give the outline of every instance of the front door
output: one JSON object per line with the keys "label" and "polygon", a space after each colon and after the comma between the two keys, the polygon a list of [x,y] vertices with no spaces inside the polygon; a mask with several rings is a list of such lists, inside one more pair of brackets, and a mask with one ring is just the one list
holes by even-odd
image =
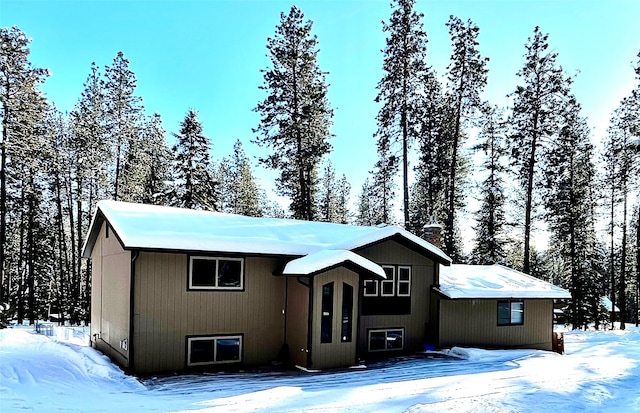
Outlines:
{"label": "front door", "polygon": [[314,297],[313,306],[313,323],[312,364],[309,368],[318,369],[353,366],[356,362],[357,320],[359,278],[358,274],[344,268],[339,268],[314,276],[313,293]]}

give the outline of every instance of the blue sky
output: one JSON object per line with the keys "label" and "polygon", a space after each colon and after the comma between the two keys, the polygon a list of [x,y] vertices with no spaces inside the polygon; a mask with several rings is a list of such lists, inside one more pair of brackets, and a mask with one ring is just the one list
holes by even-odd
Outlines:
{"label": "blue sky", "polygon": [[[138,79],[137,95],[141,96],[147,113],[160,112],[167,131],[178,131],[180,122],[191,107],[199,112],[205,133],[212,141],[214,158],[218,159],[231,153],[234,140],[241,139],[250,156],[265,153],[250,142],[260,117],[251,110],[266,95],[257,88],[262,84],[261,70],[267,67],[266,38],[273,35],[282,11],[287,12],[294,3],[314,22],[313,31],[318,37],[320,47],[319,62],[322,69],[328,72],[329,98],[335,111],[331,159],[339,174],[345,173],[352,184],[352,199],[356,197],[367,174],[376,160],[374,133],[378,105],[374,103],[377,83],[381,77],[382,50],[385,40],[381,20],[388,20],[390,13],[389,1],[300,1],[295,3],[279,1],[69,1],[1,0],[0,5],[0,26],[18,25],[31,39],[31,60],[35,66],[50,68],[52,75],[43,87],[49,99],[64,111],[69,111],[78,100],[93,60],[104,71],[119,51],[123,51]],[[640,0],[599,1],[417,0],[417,9],[425,14],[425,27],[429,37],[428,62],[440,75],[444,74],[451,51],[449,35],[445,25],[451,13],[463,19],[471,18],[480,28],[480,52],[489,58],[489,81],[484,98],[499,105],[509,105],[506,95],[514,90],[518,80],[515,74],[523,64],[524,46],[536,25],[549,34],[550,47],[559,53],[559,62],[571,75],[579,72],[574,85],[574,90],[594,131],[594,142],[601,139],[612,111],[635,83],[632,65],[640,48]],[[265,188],[269,188],[275,174],[256,168]]]}

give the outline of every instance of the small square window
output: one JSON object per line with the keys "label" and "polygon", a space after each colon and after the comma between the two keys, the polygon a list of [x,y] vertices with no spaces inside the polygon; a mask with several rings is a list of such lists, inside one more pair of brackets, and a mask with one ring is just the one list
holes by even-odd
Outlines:
{"label": "small square window", "polygon": [[364,296],[377,296],[378,294],[378,281],[376,280],[372,280],[366,279],[368,280],[364,280]]}
{"label": "small square window", "polygon": [[383,271],[384,269],[386,275],[386,279],[381,281],[381,296],[393,296],[395,293],[395,267],[389,266],[383,266]]}
{"label": "small square window", "polygon": [[524,324],[524,301],[499,301],[497,306],[498,308],[498,318],[497,322],[499,326],[520,325]]}

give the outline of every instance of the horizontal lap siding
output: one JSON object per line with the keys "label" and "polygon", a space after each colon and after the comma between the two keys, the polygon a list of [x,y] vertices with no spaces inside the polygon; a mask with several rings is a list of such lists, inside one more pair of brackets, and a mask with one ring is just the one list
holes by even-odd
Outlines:
{"label": "horizontal lap siding", "polygon": [[518,347],[551,350],[552,320],[552,300],[524,300],[524,324],[519,326],[497,326],[497,300],[441,300],[440,311],[441,316],[440,327],[440,347],[445,348],[456,346],[473,346],[495,348],[511,348]]}
{"label": "horizontal lap siding", "polygon": [[414,351],[423,349],[425,335],[425,323],[429,322],[429,307],[430,289],[434,281],[434,262],[394,241],[389,241],[358,251],[359,254],[379,264],[406,265],[411,266],[412,270],[411,295],[411,315],[387,315],[361,316],[358,334],[358,347],[362,353],[368,350],[368,330],[372,329],[404,327],[405,331],[405,350]]}
{"label": "horizontal lap siding", "polygon": [[117,361],[121,365],[127,368],[129,355],[127,350],[122,349],[120,343],[124,340],[129,340],[130,308],[130,284],[131,254],[123,249],[113,232],[106,239],[106,223],[103,224],[92,251],[92,284],[91,333],[98,349]]}
{"label": "horizontal lap siding", "polygon": [[186,366],[186,336],[198,335],[243,334],[243,364],[263,364],[275,359],[283,343],[284,331],[284,278],[272,276],[277,260],[266,258],[246,258],[244,262],[244,291],[187,291],[188,258],[186,254],[150,253],[142,252],[136,262],[134,331],[135,371],[142,373],[183,370]]}

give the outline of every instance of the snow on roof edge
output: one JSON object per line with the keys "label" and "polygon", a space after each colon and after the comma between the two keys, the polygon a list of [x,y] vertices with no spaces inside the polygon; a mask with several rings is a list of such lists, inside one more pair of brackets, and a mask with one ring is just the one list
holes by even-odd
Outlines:
{"label": "snow on roof edge", "polygon": [[359,255],[347,250],[322,250],[291,261],[286,264],[282,274],[290,276],[295,275],[310,275],[334,266],[350,262],[368,271],[377,275],[381,278],[386,279],[386,275],[381,266]]}

